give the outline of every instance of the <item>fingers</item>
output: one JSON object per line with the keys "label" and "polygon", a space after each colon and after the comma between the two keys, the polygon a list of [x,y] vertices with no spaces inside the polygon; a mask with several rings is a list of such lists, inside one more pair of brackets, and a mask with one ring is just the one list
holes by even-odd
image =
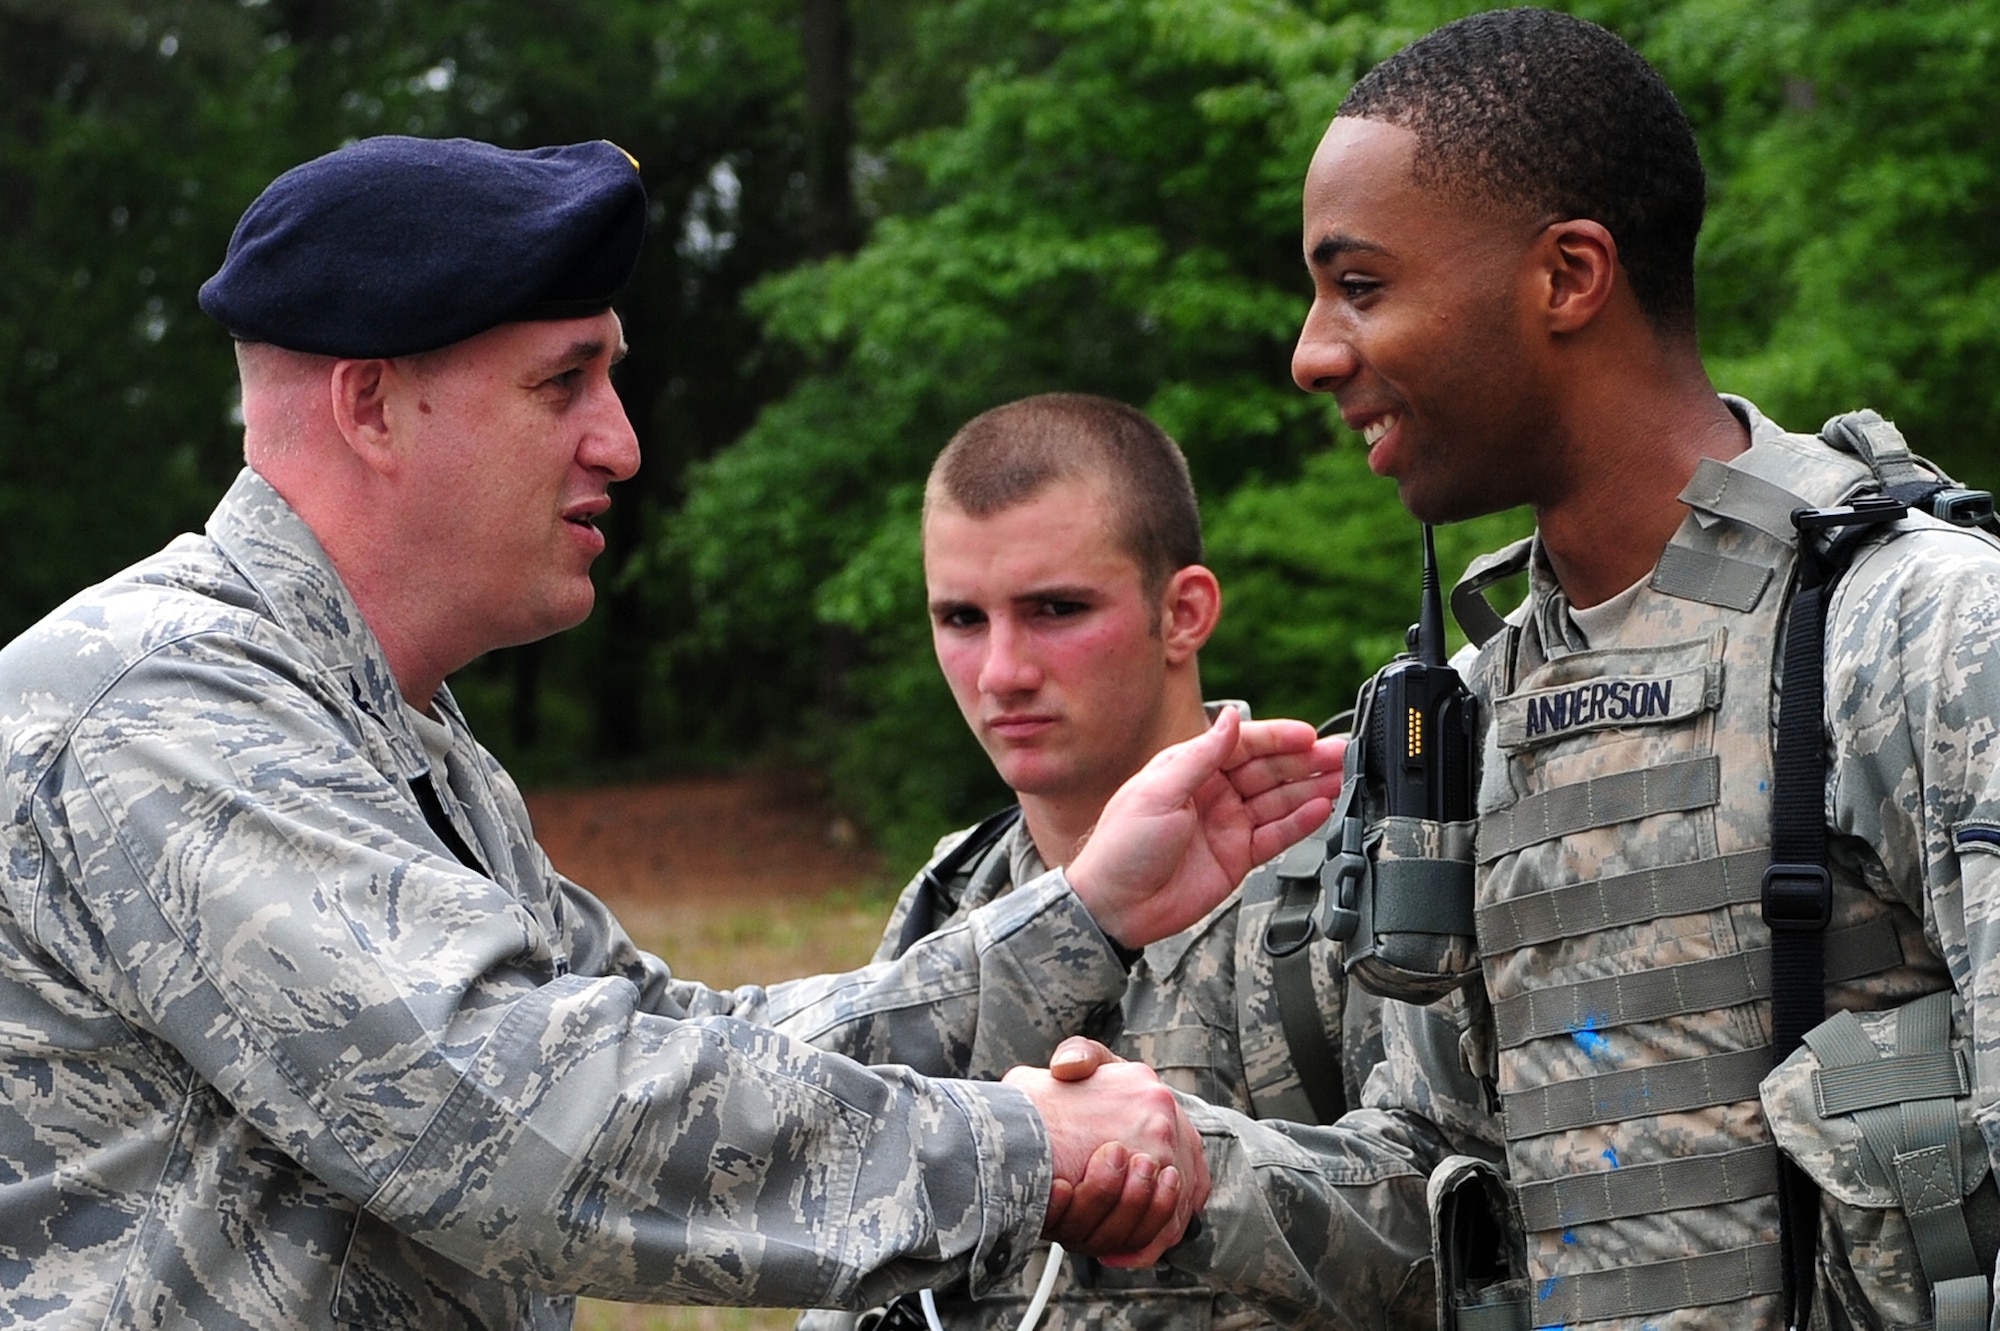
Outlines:
{"label": "fingers", "polygon": [[1062,1042],[1052,1054],[1048,1071],[1057,1081],[1072,1082],[1086,1080],[1102,1065],[1123,1061],[1105,1045],[1086,1037],[1073,1036]]}
{"label": "fingers", "polygon": [[[1348,741],[1344,735],[1313,740],[1309,745],[1275,752],[1247,754],[1223,767],[1225,776],[1247,802],[1300,781],[1311,781],[1322,776],[1334,777],[1336,791],[1343,768]],[[1285,722],[1286,727],[1304,727],[1304,722]]]}
{"label": "fingers", "polygon": [[1129,1215],[1120,1220],[1115,1217],[1127,1191],[1135,1163],[1145,1160],[1145,1194],[1149,1200],[1157,1168],[1149,1157],[1136,1157],[1121,1143],[1114,1141],[1101,1144],[1092,1154],[1082,1177],[1072,1185],[1069,1201],[1062,1215],[1045,1221],[1043,1236],[1078,1252],[1088,1252],[1089,1237],[1108,1221],[1128,1225],[1132,1222]]}
{"label": "fingers", "polygon": [[1127,1266],[1151,1265],[1179,1237],[1186,1224],[1175,1222],[1185,1190],[1181,1171],[1170,1165],[1162,1167],[1148,1155],[1130,1155],[1114,1205],[1105,1210],[1094,1226],[1069,1225],[1069,1238],[1058,1240],[1071,1250],[1105,1259],[1108,1264]]}
{"label": "fingers", "polygon": [[1049,1135],[1055,1180],[1069,1180],[1069,1189],[1053,1186],[1044,1234],[1081,1253],[1117,1258],[1124,1265],[1149,1265],[1179,1239],[1208,1194],[1209,1178],[1199,1136],[1175,1097],[1149,1067],[1116,1059],[1093,1041],[1071,1041],[1074,1063],[1091,1067],[1093,1076],[1066,1081],[1040,1069],[1015,1068],[1003,1080],[1028,1095],[1040,1112]]}
{"label": "fingers", "polygon": [[1247,761],[1277,756],[1302,754],[1314,750],[1317,737],[1314,728],[1306,722],[1281,718],[1241,722],[1235,744],[1223,766],[1231,769]]}

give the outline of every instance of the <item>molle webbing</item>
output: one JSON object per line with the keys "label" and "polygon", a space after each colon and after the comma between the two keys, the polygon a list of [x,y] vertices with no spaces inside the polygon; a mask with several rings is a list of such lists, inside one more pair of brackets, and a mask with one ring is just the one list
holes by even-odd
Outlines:
{"label": "molle webbing", "polygon": [[1687,505],[1756,529],[1789,548],[1797,541],[1791,515],[1797,508],[1810,506],[1807,500],[1785,488],[1752,473],[1734,468],[1706,457],[1699,462],[1695,475],[1678,496]]}
{"label": "molle webbing", "polygon": [[1738,1201],[1773,1194],[1777,1183],[1776,1147],[1762,1143],[1719,1153],[1616,1168],[1521,1185],[1517,1192],[1525,1226],[1533,1232]]}
{"label": "molle webbing", "polygon": [[1478,837],[1478,859],[1484,865],[1535,844],[1657,814],[1683,812],[1712,806],[1720,796],[1720,763],[1713,755],[1648,769],[1612,774],[1526,796],[1510,808],[1481,816]]}
{"label": "molle webbing", "polygon": [[1770,1243],[1658,1262],[1569,1275],[1544,1281],[1536,1291],[1531,1325],[1544,1327],[1654,1314],[1778,1293],[1782,1283],[1778,1245]]}
{"label": "molle webbing", "polygon": [[1653,588],[1665,594],[1745,612],[1755,607],[1773,576],[1770,567],[1707,551],[1699,551],[1671,543],[1662,553],[1650,582]]}
{"label": "molle webbing", "polygon": [[[1598,1031],[1696,1013],[1713,1011],[1768,998],[1770,991],[1770,950],[1762,948],[1652,969],[1532,990],[1493,1003],[1499,1047],[1514,1048],[1528,1041],[1583,1030]],[[1904,960],[1893,924],[1878,917],[1826,935],[1826,978],[1830,981],[1850,980],[1892,969]]]}
{"label": "molle webbing", "polygon": [[1762,1046],[1723,1054],[1676,1061],[1556,1083],[1501,1096],[1506,1139],[1519,1140],[1548,1133],[1737,1103],[1757,1097],[1759,1084],[1770,1069],[1770,1051]]}
{"label": "molle webbing", "polygon": [[[1376,935],[1401,932],[1473,936],[1475,925],[1470,878],[1470,865],[1453,860],[1409,859],[1381,861],[1371,866],[1377,887],[1368,924]],[[1444,890],[1462,876],[1463,890]]]}
{"label": "molle webbing", "polygon": [[1711,860],[1673,864],[1572,884],[1480,906],[1475,913],[1482,955],[1490,957],[1522,947],[1656,919],[1706,912],[1731,905],[1756,904],[1761,898],[1762,874],[1769,861],[1768,851],[1760,849]]}

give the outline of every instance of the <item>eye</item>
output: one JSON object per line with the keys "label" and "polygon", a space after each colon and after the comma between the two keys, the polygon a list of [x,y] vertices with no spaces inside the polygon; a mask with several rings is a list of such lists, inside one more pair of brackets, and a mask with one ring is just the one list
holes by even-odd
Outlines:
{"label": "eye", "polygon": [[978,627],[985,622],[985,616],[976,610],[966,607],[951,607],[938,612],[935,617],[936,622],[940,628],[958,631],[963,631]]}
{"label": "eye", "polygon": [[1043,617],[1058,618],[1066,618],[1080,615],[1088,611],[1090,607],[1085,602],[1070,600],[1050,600],[1040,603],[1039,612]]}
{"label": "eye", "polygon": [[1381,284],[1374,279],[1345,274],[1335,282],[1345,299],[1353,303],[1359,303],[1380,290]]}

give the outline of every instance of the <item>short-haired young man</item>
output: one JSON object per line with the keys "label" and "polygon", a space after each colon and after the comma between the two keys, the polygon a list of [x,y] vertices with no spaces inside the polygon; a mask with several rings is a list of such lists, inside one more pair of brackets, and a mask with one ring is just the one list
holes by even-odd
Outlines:
{"label": "short-haired young man", "polygon": [[[996,407],[963,426],[934,463],[926,489],[923,532],[925,578],[936,658],[965,719],[1019,805],[947,839],[898,901],[877,959],[889,959],[925,933],[995,901],[1073,856],[1117,787],[1162,749],[1207,727],[1197,656],[1219,620],[1222,592],[1204,560],[1200,521],[1186,463],[1176,443],[1140,411],[1100,396],[1052,392]],[[1276,896],[1269,866],[1196,925],[1144,949],[1121,1004],[1105,1006],[1080,1032],[1156,1069],[1174,1089],[1235,1114],[1311,1117],[1278,1013],[1272,961],[1260,944]],[[1041,1327],[1121,1329],[1271,1325],[1352,1293],[1333,1269],[1276,1258],[1270,1250],[1229,1248],[1190,1246],[1162,1266],[1126,1270],[1072,1255],[1054,1280]],[[1379,1048],[1372,1001],[1351,1010],[1330,947],[1315,950],[1317,1006],[1309,1017],[1320,1057],[1337,1070],[1335,1099],[1351,1100]],[[955,1331],[1017,1327],[1043,1276],[1046,1256],[1009,1286],[972,1296],[962,1283],[932,1293],[939,1322]],[[1399,1279],[1373,1292],[1376,1316],[1393,1325],[1399,1305],[1415,1321],[1431,1307],[1419,1246]],[[1212,1161],[1255,1186],[1240,1136],[1222,1114],[1201,1120]],[[809,1331],[854,1325],[847,1315],[808,1313],[800,1324]],[[905,1296],[888,1325],[918,1325],[916,1296]],[[1210,1233],[1232,1224],[1218,1211]]]}
{"label": "short-haired young man", "polygon": [[[1692,132],[1667,86],[1634,50],[1606,30],[1561,13],[1513,8],[1449,23],[1359,81],[1323,138],[1304,183],[1303,248],[1316,291],[1292,364],[1301,388],[1330,394],[1414,515],[1437,523],[1527,504],[1537,518],[1534,540],[1475,566],[1475,581],[1525,571],[1529,599],[1509,617],[1470,616],[1482,646],[1468,667],[1483,726],[1473,894],[1481,965],[1446,1005],[1392,1008],[1381,1109],[1417,1160],[1463,1153],[1432,1181],[1450,1326],[1697,1327],[1989,1325],[1996,1232],[1991,1163],[2000,1157],[2000,813],[1999,551],[1985,534],[1918,514],[1870,525],[1820,624],[1786,615],[1817,600],[1793,515],[1926,479],[1880,419],[1799,436],[1711,387],[1696,342],[1693,256],[1707,188]],[[1817,1023],[1788,1056],[1777,1019],[1802,996]],[[1382,1226],[1422,1232],[1425,1199],[1414,1194]],[[1785,722],[1797,723],[1799,765],[1773,742]],[[1488,1208],[1504,1174],[1512,1203]]]}

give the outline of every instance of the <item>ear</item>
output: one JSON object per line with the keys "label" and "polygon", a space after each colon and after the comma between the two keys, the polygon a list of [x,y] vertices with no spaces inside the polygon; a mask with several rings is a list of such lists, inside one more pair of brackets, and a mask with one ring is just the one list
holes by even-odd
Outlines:
{"label": "ear", "polygon": [[392,400],[406,378],[392,361],[380,359],[334,361],[330,382],[331,403],[335,424],[352,452],[369,468],[385,474],[394,470],[398,461],[397,406]]}
{"label": "ear", "polygon": [[1199,564],[1183,567],[1171,575],[1162,594],[1162,636],[1168,664],[1178,665],[1192,659],[1212,634],[1221,614],[1222,596],[1218,580],[1209,569]]}
{"label": "ear", "polygon": [[1550,224],[1543,230],[1537,248],[1539,277],[1544,287],[1540,300],[1547,328],[1554,333],[1574,333],[1591,323],[1609,302],[1619,281],[1620,272],[1616,241],[1602,224],[1586,219],[1571,219]]}

